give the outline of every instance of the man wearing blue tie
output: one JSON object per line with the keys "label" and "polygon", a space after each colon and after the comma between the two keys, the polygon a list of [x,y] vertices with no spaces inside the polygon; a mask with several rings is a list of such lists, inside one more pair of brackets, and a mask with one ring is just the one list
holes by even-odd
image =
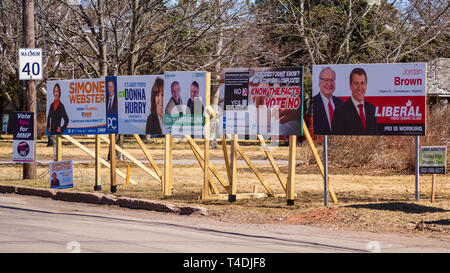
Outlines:
{"label": "man wearing blue tie", "polygon": [[117,97],[115,94],[115,89],[114,80],[113,78],[109,78],[107,81],[107,90],[108,90],[106,98],[106,106],[107,106],[106,110],[107,116],[117,116],[117,111],[118,113],[117,106]]}

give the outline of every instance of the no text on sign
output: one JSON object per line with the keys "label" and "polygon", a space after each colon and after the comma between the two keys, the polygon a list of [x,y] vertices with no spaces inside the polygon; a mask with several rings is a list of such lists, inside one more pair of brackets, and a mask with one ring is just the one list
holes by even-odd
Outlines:
{"label": "no text on sign", "polygon": [[19,48],[19,80],[42,80],[42,48]]}

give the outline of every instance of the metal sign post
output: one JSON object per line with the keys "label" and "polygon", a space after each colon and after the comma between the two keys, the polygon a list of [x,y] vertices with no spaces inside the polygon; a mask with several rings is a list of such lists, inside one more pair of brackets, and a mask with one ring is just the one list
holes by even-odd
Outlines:
{"label": "metal sign post", "polygon": [[329,197],[328,178],[328,154],[327,149],[328,151],[327,139],[327,135],[326,135],[322,138],[324,138],[323,142],[323,146],[324,166],[324,204],[327,208],[329,205]]}
{"label": "metal sign post", "polygon": [[420,150],[420,137],[418,136],[416,136],[416,142],[415,140],[416,150],[416,155],[415,166],[416,164],[415,173],[415,200],[418,201],[420,200],[419,185],[419,172],[420,166],[419,162]]}

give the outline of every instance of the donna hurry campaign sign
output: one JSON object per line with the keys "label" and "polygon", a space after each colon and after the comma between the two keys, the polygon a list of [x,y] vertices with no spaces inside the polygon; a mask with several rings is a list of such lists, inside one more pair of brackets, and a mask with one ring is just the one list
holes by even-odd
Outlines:
{"label": "donna hurry campaign sign", "polygon": [[106,109],[107,129],[108,133],[131,134],[143,134],[162,135],[163,105],[163,100],[164,84],[163,75],[144,75],[142,76],[110,76],[106,77]]}
{"label": "donna hurry campaign sign", "polygon": [[313,117],[314,135],[425,135],[426,107],[426,63],[396,63],[394,64],[354,64],[332,65],[314,65],[312,73]]}
{"label": "donna hurry campaign sign", "polygon": [[47,84],[47,111],[46,109],[47,124],[46,133],[49,135],[62,134],[72,135],[83,134],[106,134],[105,99],[105,78],[98,79],[82,79],[55,81],[49,81]]}

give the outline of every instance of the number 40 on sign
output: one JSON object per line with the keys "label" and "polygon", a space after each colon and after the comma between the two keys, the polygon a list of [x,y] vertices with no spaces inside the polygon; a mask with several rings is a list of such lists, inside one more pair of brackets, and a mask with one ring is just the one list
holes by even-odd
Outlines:
{"label": "number 40 on sign", "polygon": [[42,48],[20,48],[19,51],[19,80],[42,80]]}

